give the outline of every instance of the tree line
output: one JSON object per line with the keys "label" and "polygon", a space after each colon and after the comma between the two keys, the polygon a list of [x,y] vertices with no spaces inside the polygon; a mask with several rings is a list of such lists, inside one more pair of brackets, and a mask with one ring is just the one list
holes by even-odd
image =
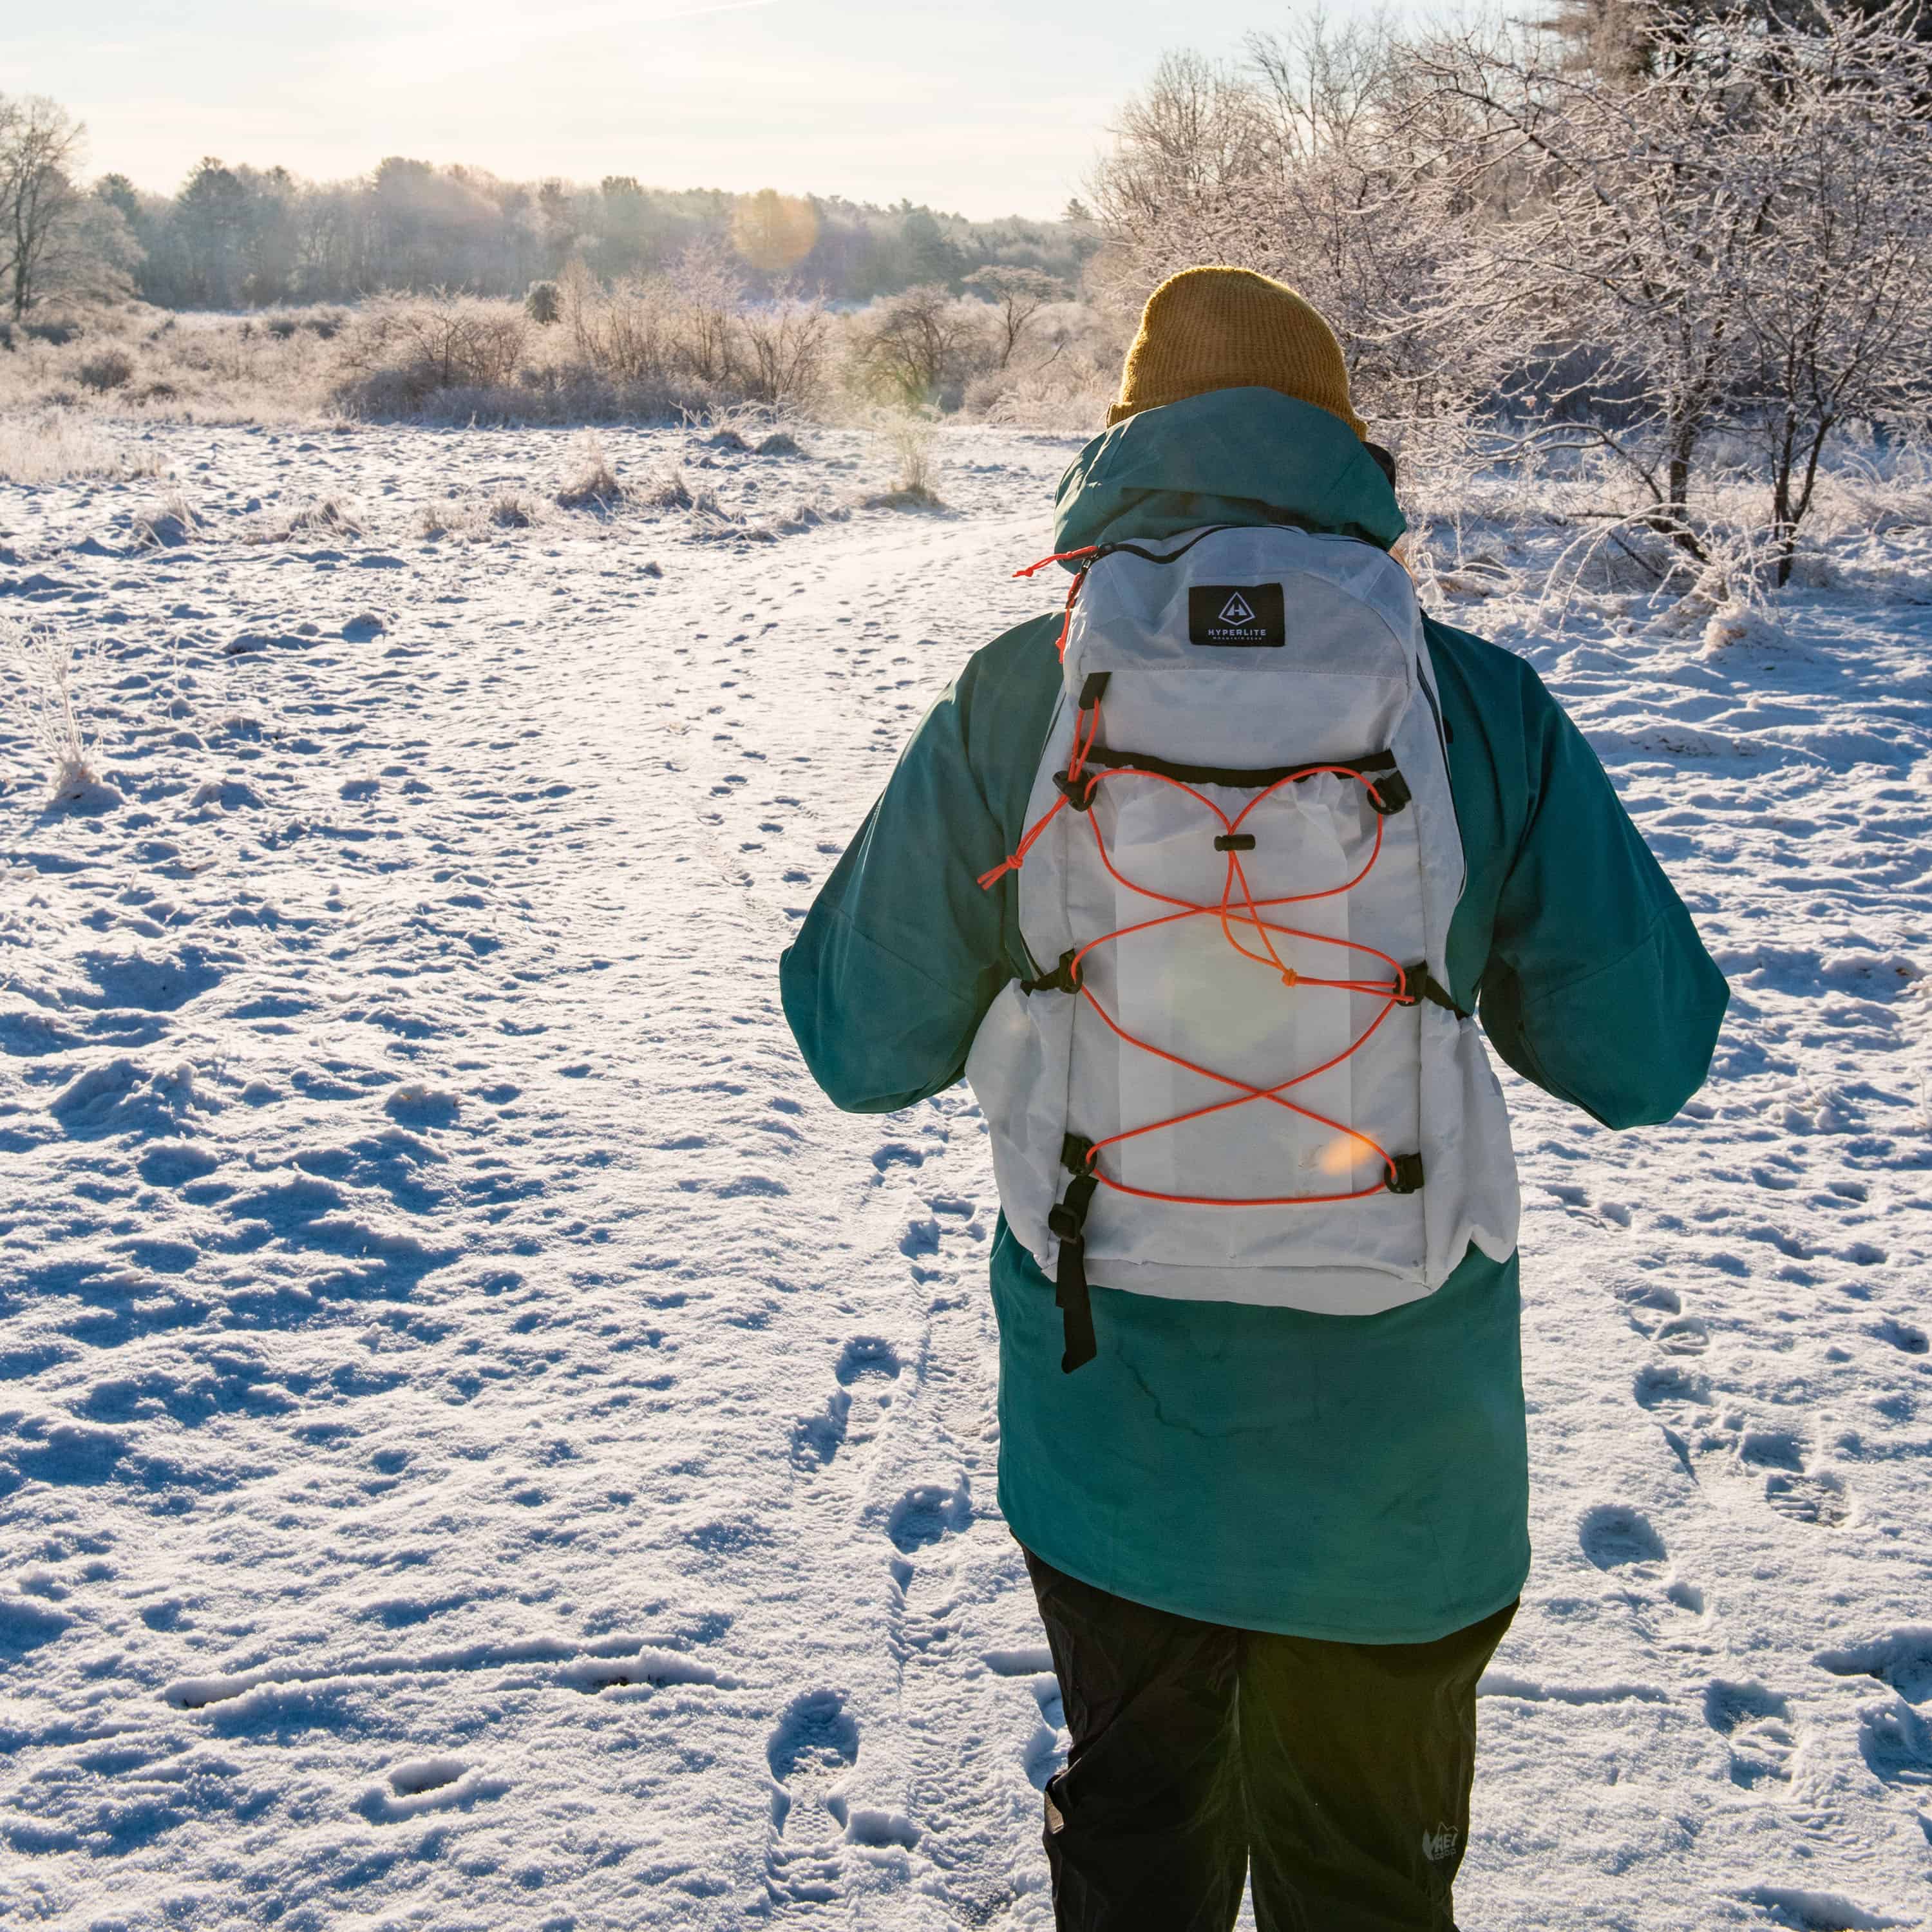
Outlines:
{"label": "tree line", "polygon": [[1069,220],[974,221],[904,202],[889,208],[829,197],[653,188],[628,176],[608,176],[596,184],[506,182],[481,169],[392,156],[364,176],[330,182],[204,158],[172,195],[145,192],[118,172],[84,184],[85,128],[56,103],[42,97],[0,95],[0,263],[5,306],[17,320],[37,305],[132,293],[160,308],[232,309],[353,301],[377,292],[446,291],[521,299],[531,283],[556,278],[574,260],[606,282],[664,272],[693,249],[726,250],[754,297],[797,288],[853,304],[920,285],[962,290],[976,271],[1024,268],[1071,289],[1096,242],[1077,206]]}

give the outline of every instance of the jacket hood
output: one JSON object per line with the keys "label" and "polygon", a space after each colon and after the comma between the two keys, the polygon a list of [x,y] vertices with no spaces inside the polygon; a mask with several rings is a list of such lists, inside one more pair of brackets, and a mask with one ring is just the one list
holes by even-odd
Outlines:
{"label": "jacket hood", "polygon": [[1329,412],[1268,388],[1249,387],[1216,391],[1138,412],[1088,442],[1062,478],[1056,494],[1055,550],[1064,551],[1120,538],[1155,540],[1204,525],[1279,523],[1356,538],[1388,550],[1406,528],[1390,484],[1353,430]]}

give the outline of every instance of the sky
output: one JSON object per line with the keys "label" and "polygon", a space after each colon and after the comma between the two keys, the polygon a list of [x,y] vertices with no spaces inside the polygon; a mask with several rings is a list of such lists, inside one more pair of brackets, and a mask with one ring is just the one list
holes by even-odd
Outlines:
{"label": "sky", "polygon": [[326,178],[358,175],[387,154],[481,166],[508,178],[633,174],[650,185],[818,193],[890,202],[904,197],[981,218],[1057,214],[1087,178],[1111,118],[1169,47],[1232,52],[1249,30],[1286,24],[1286,9],[1262,0],[1201,0],[1184,8],[1156,0],[977,0],[970,7],[872,0],[85,0],[76,10],[0,8],[0,92],[52,94],[88,124],[91,172],[124,172],[146,189],[172,190],[204,154]]}

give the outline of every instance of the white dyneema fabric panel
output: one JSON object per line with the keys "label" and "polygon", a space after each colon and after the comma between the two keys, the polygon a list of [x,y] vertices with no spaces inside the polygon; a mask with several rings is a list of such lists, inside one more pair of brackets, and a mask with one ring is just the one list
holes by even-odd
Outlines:
{"label": "white dyneema fabric panel", "polygon": [[[1039,969],[1084,946],[1084,992],[1003,992],[980,1030],[968,1070],[988,1116],[1003,1204],[1017,1235],[1050,1272],[1060,1248],[1047,1217],[1070,1178],[1060,1157],[1067,1133],[1101,1144],[1084,1228],[1084,1270],[1095,1284],[1142,1292],[1367,1315],[1439,1287],[1472,1240],[1496,1259],[1514,1250],[1517,1208],[1506,1113],[1473,1023],[1432,1004],[1396,1007],[1381,988],[1414,966],[1447,982],[1447,931],[1464,881],[1463,859],[1420,616],[1406,573],[1372,545],[1282,529],[1240,529],[1178,538],[1154,558],[1115,551],[1094,566],[1068,626],[1063,698],[1036,775],[1028,824],[1054,808],[1083,704],[1096,706],[1100,727],[1091,810],[1062,806],[1030,852],[1019,886],[1022,933]],[[1315,772],[1271,788],[1261,772],[1330,763],[1379,776],[1393,756],[1408,798],[1384,816],[1347,772]],[[1396,1193],[1377,1150],[1422,1163],[1420,1188]],[[1246,889],[1214,840],[1230,826],[1256,842],[1238,855]],[[1283,968],[1306,980],[1357,981],[1368,990],[1284,982]],[[1301,1112],[1242,1092],[1276,1088]],[[1276,930],[1262,940],[1246,901]]]}

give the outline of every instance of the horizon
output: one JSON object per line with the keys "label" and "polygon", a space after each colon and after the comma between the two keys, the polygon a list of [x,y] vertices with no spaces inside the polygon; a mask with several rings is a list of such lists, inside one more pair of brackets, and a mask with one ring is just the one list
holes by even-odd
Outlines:
{"label": "horizon", "polygon": [[[87,176],[124,173],[144,191],[172,194],[203,156],[325,180],[364,176],[388,154],[478,168],[506,180],[631,175],[652,188],[747,194],[762,189],[890,206],[903,200],[974,220],[1054,220],[1085,187],[1114,115],[1174,47],[1230,56],[1249,32],[1285,25],[1283,11],[1216,3],[1195,10],[1184,32],[1154,0],[1121,0],[1100,38],[1086,10],[994,0],[969,25],[939,10],[889,8],[879,0],[835,8],[820,0],[584,0],[540,16],[519,0],[295,0],[267,16],[236,0],[106,0],[84,38],[50,25],[0,34],[0,92],[50,94],[87,124]],[[1343,0],[1338,16],[1367,11],[1366,0]]]}

